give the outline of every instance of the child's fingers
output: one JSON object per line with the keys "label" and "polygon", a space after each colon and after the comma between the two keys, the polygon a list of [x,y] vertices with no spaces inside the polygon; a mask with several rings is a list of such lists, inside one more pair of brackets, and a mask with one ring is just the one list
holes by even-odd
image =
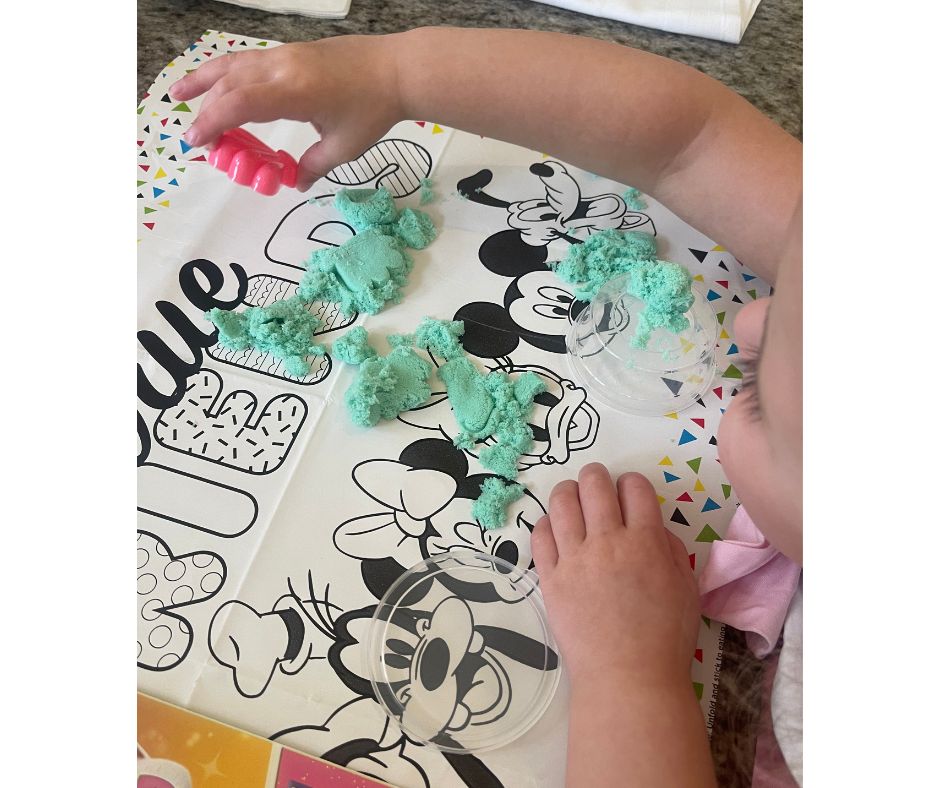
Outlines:
{"label": "child's fingers", "polygon": [[[298,168],[297,189],[302,192],[307,191],[314,182],[324,176],[335,167],[346,162],[357,158],[361,151],[348,135],[334,134],[313,144],[300,158],[298,162]],[[370,143],[366,143],[362,150],[367,149]]]}
{"label": "child's fingers", "polygon": [[697,585],[694,575],[692,571],[688,553],[682,541],[664,526],[663,526],[671,556],[678,569],[689,587],[697,596],[698,592]]}
{"label": "child's fingers", "polygon": [[648,479],[640,473],[630,472],[620,476],[617,483],[618,494],[624,522],[629,529],[634,529],[648,531],[655,534],[662,529],[662,516],[659,504],[654,490]]}
{"label": "child's fingers", "polygon": [[686,548],[681,539],[671,532],[663,525],[663,530],[666,536],[667,543],[671,554],[677,566],[684,575],[692,576],[691,566]]}
{"label": "child's fingers", "polygon": [[204,146],[211,145],[221,133],[249,122],[267,122],[280,119],[283,115],[276,95],[268,82],[245,86],[228,92],[221,96],[209,106],[203,109],[184,136],[188,144]]}
{"label": "child's fingers", "polygon": [[566,551],[574,549],[583,542],[585,535],[585,525],[578,492],[578,483],[572,480],[566,480],[557,484],[551,492],[549,502],[549,513],[554,539],[558,550],[558,554],[563,556]]}
{"label": "child's fingers", "polygon": [[558,559],[558,552],[554,537],[550,520],[548,515],[544,515],[536,522],[531,535],[531,548],[536,571],[542,573],[554,567]]}
{"label": "child's fingers", "polygon": [[611,531],[622,528],[624,524],[617,492],[606,467],[599,463],[590,463],[582,468],[579,474],[578,492],[586,528],[586,533]]}
{"label": "child's fingers", "polygon": [[223,76],[237,66],[243,66],[248,59],[243,56],[256,53],[247,53],[228,54],[206,62],[198,68],[181,78],[170,87],[168,91],[171,97],[177,100],[184,101],[194,98],[206,92]]}

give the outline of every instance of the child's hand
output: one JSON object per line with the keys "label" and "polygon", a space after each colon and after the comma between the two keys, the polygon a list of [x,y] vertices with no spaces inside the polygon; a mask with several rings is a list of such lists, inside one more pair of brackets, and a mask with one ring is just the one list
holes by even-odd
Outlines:
{"label": "child's hand", "polygon": [[550,495],[549,514],[537,522],[532,535],[532,549],[552,629],[558,641],[574,690],[595,678],[610,687],[642,686],[648,689],[690,688],[690,667],[699,621],[698,595],[687,554],[680,540],[665,529],[656,495],[649,481],[637,472],[620,476],[616,489],[605,466],[593,462],[581,470],[578,482],[571,480],[557,484]]}
{"label": "child's hand", "polygon": [[401,118],[394,61],[384,37],[347,36],[280,46],[267,51],[248,51],[215,58],[177,81],[168,91],[174,99],[185,101],[206,94],[196,119],[184,137],[192,145],[211,146],[222,132],[249,122],[266,122],[284,118],[311,123],[322,137],[299,160],[298,187],[302,192],[337,165],[355,159]]}
{"label": "child's hand", "polygon": [[616,489],[605,467],[597,463],[584,466],[578,480],[558,483],[550,496],[549,514],[537,523],[532,534],[532,548],[550,621],[571,680],[567,786],[617,785],[626,788],[714,788],[715,782],[701,710],[692,689],[690,666],[699,619],[698,595],[685,550],[679,539],[666,531],[654,491],[647,478],[633,472],[619,477]]}

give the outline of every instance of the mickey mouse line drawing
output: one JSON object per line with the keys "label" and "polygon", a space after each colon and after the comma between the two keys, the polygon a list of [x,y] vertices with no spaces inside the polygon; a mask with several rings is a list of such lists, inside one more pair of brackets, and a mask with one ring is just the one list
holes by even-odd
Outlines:
{"label": "mickey mouse line drawing", "polygon": [[[324,659],[353,697],[339,705],[323,722],[295,724],[270,735],[275,740],[290,736],[290,742],[341,765],[400,785],[431,785],[425,766],[437,755],[411,738],[371,704],[377,697],[364,667],[370,624],[378,606],[374,604],[344,612],[329,600],[329,586],[318,596],[309,570],[305,588],[299,594],[288,579],[288,591],[264,613],[237,599],[224,603],[210,622],[209,649],[217,663],[230,669],[237,692],[247,698],[262,696],[278,671],[288,676],[297,676],[311,661]],[[504,605],[508,602],[492,594],[491,584],[459,583],[459,597],[445,576],[429,572],[397,600],[398,607],[388,616],[383,658],[388,680],[377,685],[378,693],[402,706],[399,722],[407,729],[420,708],[421,724],[439,745],[453,746],[463,730],[492,724],[506,714],[512,698],[509,664],[515,676],[558,670],[558,655],[549,649],[547,663],[544,646],[527,635],[476,620],[491,605]],[[443,756],[466,785],[502,788],[501,780],[476,756],[443,752]],[[363,562],[363,580],[376,599],[383,597],[403,569],[391,559]]]}
{"label": "mickey mouse line drawing", "polygon": [[493,178],[492,170],[484,169],[457,182],[457,193],[478,204],[506,210],[509,228],[490,235],[481,245],[478,254],[481,264],[494,274],[511,279],[505,291],[502,305],[483,301],[466,304],[459,309],[453,319],[464,320],[470,340],[481,346],[490,345],[510,353],[522,341],[541,350],[561,354],[565,352],[565,336],[571,322],[585,307],[546,265],[549,244],[558,239],[572,244],[584,242],[576,235],[583,232],[588,235],[607,229],[640,230],[656,235],[655,224],[646,213],[629,210],[622,196],[608,193],[585,198],[578,183],[560,162],[547,160],[532,164],[528,170],[541,181],[545,196],[511,202],[486,192]]}

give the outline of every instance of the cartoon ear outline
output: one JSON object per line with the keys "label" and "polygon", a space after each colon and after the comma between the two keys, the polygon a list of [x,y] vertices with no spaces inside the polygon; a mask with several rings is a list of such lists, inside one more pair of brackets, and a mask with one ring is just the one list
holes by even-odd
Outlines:
{"label": "cartoon ear outline", "polygon": [[[387,557],[363,560],[360,565],[360,572],[364,583],[369,592],[374,596],[376,600],[380,600],[384,597],[388,590],[408,569],[392,557]],[[413,604],[414,600],[409,599],[408,604]]]}
{"label": "cartoon ear outline", "polygon": [[493,273],[503,277],[517,277],[533,271],[549,270],[545,263],[548,257],[548,246],[533,246],[522,240],[521,232],[517,229],[507,229],[495,233],[484,240],[478,251],[478,258],[485,268]]}
{"label": "cartoon ear outline", "polygon": [[468,467],[468,462],[464,453],[454,446],[451,441],[438,438],[422,438],[411,443],[403,449],[399,456],[400,462],[414,469],[436,470],[451,476],[459,483],[467,477]]}
{"label": "cartoon ear outline", "polygon": [[467,352],[479,358],[494,359],[505,358],[519,346],[521,328],[512,320],[506,308],[491,302],[477,301],[463,305],[454,313],[453,321],[464,321],[464,333],[461,339],[461,344]]}

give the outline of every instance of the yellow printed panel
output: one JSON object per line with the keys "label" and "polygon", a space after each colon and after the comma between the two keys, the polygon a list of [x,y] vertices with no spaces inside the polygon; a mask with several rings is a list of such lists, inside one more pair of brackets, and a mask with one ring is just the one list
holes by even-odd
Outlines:
{"label": "yellow printed panel", "polygon": [[138,693],[138,745],[151,758],[169,759],[183,766],[189,771],[193,788],[258,788],[265,785],[272,746],[271,742]]}

